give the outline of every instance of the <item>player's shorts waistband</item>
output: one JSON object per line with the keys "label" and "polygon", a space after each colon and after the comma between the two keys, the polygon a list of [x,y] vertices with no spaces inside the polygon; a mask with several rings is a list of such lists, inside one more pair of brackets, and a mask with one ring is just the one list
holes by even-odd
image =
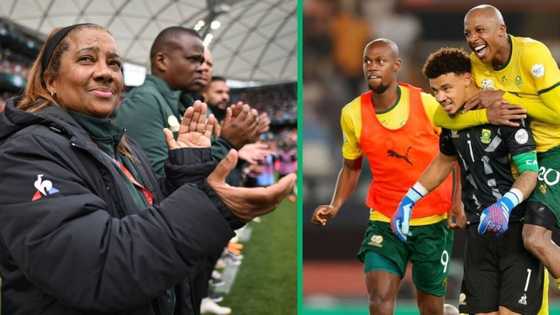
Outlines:
{"label": "player's shorts waistband", "polygon": [[[411,219],[410,224],[412,226],[420,226],[434,224],[442,221],[447,219],[447,213],[442,215],[435,215],[419,218]],[[370,208],[370,216],[369,221],[379,221],[388,223],[392,220],[380,212]]]}

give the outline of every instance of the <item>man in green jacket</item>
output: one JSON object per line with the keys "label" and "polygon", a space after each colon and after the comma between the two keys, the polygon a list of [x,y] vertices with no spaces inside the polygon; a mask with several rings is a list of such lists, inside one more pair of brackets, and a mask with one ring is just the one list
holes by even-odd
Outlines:
{"label": "man in green jacket", "polygon": [[[179,100],[181,92],[192,93],[200,93],[207,83],[204,73],[204,47],[198,33],[192,29],[176,26],[165,29],[156,37],[150,51],[151,75],[147,75],[144,83],[140,86],[135,88],[126,96],[117,113],[116,121],[119,126],[127,128],[127,132],[146,152],[154,170],[159,176],[164,175],[164,163],[167,158],[167,148],[162,128],[167,128],[174,132],[178,131],[180,120],[186,108]],[[232,112],[231,118],[228,123],[222,125],[221,136],[213,142],[213,154],[218,158],[224,157],[230,148],[238,149],[256,137],[257,112],[246,105],[237,105]]]}

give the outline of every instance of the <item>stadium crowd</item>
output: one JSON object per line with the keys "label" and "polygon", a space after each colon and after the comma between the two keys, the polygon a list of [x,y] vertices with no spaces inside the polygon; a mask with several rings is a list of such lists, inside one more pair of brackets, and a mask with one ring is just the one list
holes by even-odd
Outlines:
{"label": "stadium crowd", "polygon": [[238,89],[232,93],[232,97],[233,101],[240,100],[250,104],[254,104],[254,108],[261,112],[266,112],[270,118],[273,126],[292,125],[296,125],[297,115],[296,86],[292,83],[280,84],[269,87],[265,86],[248,89]]}

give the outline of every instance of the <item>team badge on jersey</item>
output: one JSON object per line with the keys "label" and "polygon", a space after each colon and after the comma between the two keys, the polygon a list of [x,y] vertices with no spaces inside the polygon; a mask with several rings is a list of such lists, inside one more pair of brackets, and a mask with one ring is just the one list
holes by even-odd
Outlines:
{"label": "team badge on jersey", "polygon": [[455,130],[451,130],[451,138],[455,138],[453,139],[459,138],[459,135],[457,131]]}
{"label": "team badge on jersey", "polygon": [[34,186],[37,190],[33,196],[31,201],[35,201],[40,199],[44,196],[49,196],[55,194],[59,192],[59,190],[53,186],[53,183],[49,180],[43,180],[43,174],[39,174],[37,177],[36,181],[34,182]]}
{"label": "team badge on jersey", "polygon": [[525,294],[523,294],[518,301],[519,304],[523,305],[527,305],[527,295]]}
{"label": "team badge on jersey", "polygon": [[493,81],[490,79],[483,79],[481,82],[481,88],[485,90],[491,90],[495,89]]}
{"label": "team badge on jersey", "polygon": [[459,305],[466,305],[466,294],[464,293],[460,293],[459,298]]}
{"label": "team badge on jersey", "polygon": [[515,133],[514,137],[517,143],[520,144],[524,144],[528,142],[529,138],[528,132],[524,129],[520,129]]}
{"label": "team badge on jersey", "polygon": [[544,66],[541,64],[534,64],[531,69],[531,70],[532,75],[536,78],[539,78],[543,76],[545,72]]}
{"label": "team badge on jersey", "polygon": [[378,235],[373,235],[370,239],[369,245],[378,247],[382,247],[383,237],[384,236]]}
{"label": "team badge on jersey", "polygon": [[487,129],[482,129],[481,134],[481,135],[480,139],[483,144],[489,144],[491,140],[491,130]]}
{"label": "team badge on jersey", "polygon": [[546,184],[545,184],[541,182],[542,183],[538,183],[538,188],[542,194],[546,194],[548,192],[548,188],[547,188]]}

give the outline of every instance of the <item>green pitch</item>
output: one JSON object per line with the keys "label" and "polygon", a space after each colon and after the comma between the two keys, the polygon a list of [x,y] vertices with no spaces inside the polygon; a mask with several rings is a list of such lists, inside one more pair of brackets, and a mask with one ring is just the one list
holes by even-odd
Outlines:
{"label": "green pitch", "polygon": [[253,228],[251,238],[243,250],[244,259],[231,291],[220,305],[231,307],[234,315],[254,315],[258,314],[277,315],[296,315],[296,283],[297,275],[296,252],[296,228],[297,216],[295,203],[284,201],[274,212],[263,217],[261,223],[252,223]]}

